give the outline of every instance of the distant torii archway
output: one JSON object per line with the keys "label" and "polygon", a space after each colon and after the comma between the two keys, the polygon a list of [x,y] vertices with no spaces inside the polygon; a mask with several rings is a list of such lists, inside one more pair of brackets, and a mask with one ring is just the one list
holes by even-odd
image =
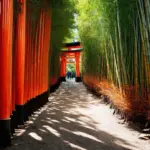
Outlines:
{"label": "distant torii archway", "polygon": [[71,43],[67,43],[63,45],[65,46],[63,48],[68,50],[65,50],[61,51],[61,56],[60,54],[61,60],[61,68],[60,73],[61,81],[66,81],[66,69],[67,59],[70,58],[75,58],[76,70],[76,82],[80,82],[81,80],[80,65],[80,59],[81,55],[82,47],[80,43],[81,42],[75,42]]}

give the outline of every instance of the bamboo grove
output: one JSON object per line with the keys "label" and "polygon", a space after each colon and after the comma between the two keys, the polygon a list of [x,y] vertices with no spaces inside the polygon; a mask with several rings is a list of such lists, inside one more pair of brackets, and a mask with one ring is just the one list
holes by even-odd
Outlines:
{"label": "bamboo grove", "polygon": [[112,105],[128,119],[143,121],[149,120],[150,118],[149,108],[150,104],[150,98],[149,94],[150,90],[150,64],[149,66],[150,60],[150,1],[148,0],[93,0],[91,1],[87,0],[78,1],[77,7],[79,15],[78,18],[78,24],[80,37],[84,47],[83,58],[83,75],[84,83],[90,87],[103,94],[108,98],[109,98]]}
{"label": "bamboo grove", "polygon": [[56,2],[55,0],[0,0],[0,68],[1,72],[0,77],[0,146],[5,146],[11,143],[11,138],[17,127],[18,129],[18,125],[22,125],[28,120],[31,115],[48,101],[49,89],[52,89],[59,85],[59,71],[60,61],[59,52],[61,48],[63,40],[70,32],[70,28],[72,28],[74,23],[74,9],[73,0],[66,1],[60,0]]}

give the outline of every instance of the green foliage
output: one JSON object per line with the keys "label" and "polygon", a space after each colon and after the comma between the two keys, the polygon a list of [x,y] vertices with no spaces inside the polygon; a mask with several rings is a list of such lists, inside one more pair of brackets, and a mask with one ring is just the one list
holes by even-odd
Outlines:
{"label": "green foliage", "polygon": [[[55,1],[53,0],[52,3],[52,18],[51,35],[51,48],[52,52],[51,61],[51,76],[55,75],[59,75],[59,69],[60,69],[59,62],[59,57],[61,48],[65,38],[67,37],[70,38],[71,36],[72,29],[75,28],[75,24],[74,15],[76,11],[75,8],[75,0],[61,0]],[[55,67],[58,66],[59,66],[59,67]]]}
{"label": "green foliage", "polygon": [[75,64],[67,64],[66,69],[67,72],[75,72]]}
{"label": "green foliage", "polygon": [[73,28],[70,32],[70,36],[69,37],[65,37],[64,42],[65,43],[70,43],[74,42],[79,41],[78,29],[77,31],[76,27],[74,30]]}
{"label": "green foliage", "polygon": [[80,37],[84,47],[83,58],[83,73],[95,75],[99,75],[100,78],[106,78],[117,85],[120,86],[127,84],[130,85],[136,85],[147,86],[147,78],[146,73],[147,69],[145,55],[145,51],[147,52],[149,48],[149,44],[150,36],[149,37],[150,29],[150,22],[148,18],[150,17],[149,0],[93,0],[92,1],[86,0],[79,0],[77,5],[78,13],[78,25]]}

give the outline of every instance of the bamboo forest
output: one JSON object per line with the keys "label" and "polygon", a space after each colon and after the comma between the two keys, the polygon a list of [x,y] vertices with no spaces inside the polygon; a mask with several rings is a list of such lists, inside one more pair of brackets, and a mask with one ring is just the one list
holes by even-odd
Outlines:
{"label": "bamboo forest", "polygon": [[13,150],[91,150],[150,150],[150,0],[0,0],[0,101],[0,149]]}

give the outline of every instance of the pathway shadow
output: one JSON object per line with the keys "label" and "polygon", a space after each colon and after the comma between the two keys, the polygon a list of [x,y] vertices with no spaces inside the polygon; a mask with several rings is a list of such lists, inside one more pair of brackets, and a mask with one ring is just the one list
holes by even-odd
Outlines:
{"label": "pathway shadow", "polygon": [[[96,122],[90,117],[79,112],[75,111],[74,112],[75,108],[83,108],[88,107],[90,103],[95,104],[99,103],[98,101],[92,102],[94,101],[90,101],[92,97],[92,94],[86,92],[86,90],[83,85],[78,86],[78,84],[71,84],[67,82],[62,84],[58,90],[50,97],[49,102],[46,107],[44,111],[39,115],[37,111],[31,119],[32,123],[27,126],[27,128],[23,134],[19,136],[15,136],[14,138],[12,147],[7,148],[7,150],[43,150],[101,150],[136,150],[136,147],[126,141],[115,136],[111,134],[100,130],[96,128]],[[89,94],[87,100],[87,96]],[[131,148],[127,148],[127,146]],[[80,87],[80,89],[77,88]]]}

